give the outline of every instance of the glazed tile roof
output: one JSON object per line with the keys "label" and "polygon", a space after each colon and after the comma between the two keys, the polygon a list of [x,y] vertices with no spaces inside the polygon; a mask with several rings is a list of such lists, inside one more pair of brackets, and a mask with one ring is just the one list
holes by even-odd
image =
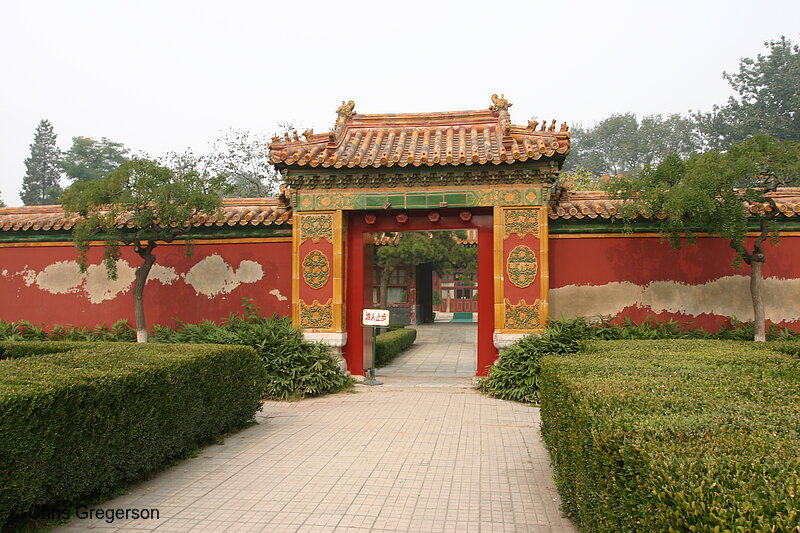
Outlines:
{"label": "glazed tile roof", "polygon": [[[224,200],[221,216],[211,216],[199,215],[193,222],[193,226],[264,226],[291,223],[291,209],[276,198],[232,198]],[[66,217],[59,205],[53,206],[37,206],[0,208],[0,230],[8,231],[71,230],[79,217],[75,216]],[[120,228],[131,224],[126,220],[120,219],[117,224]]]}
{"label": "glazed tile roof", "polygon": [[531,120],[527,126],[512,126],[508,109],[512,105],[505,98],[492,95],[493,105],[487,110],[405,114],[355,114],[353,102],[343,103],[337,111],[338,117],[333,131],[316,134],[311,130],[305,131],[303,141],[295,131],[293,136],[275,137],[270,145],[270,163],[291,168],[306,167],[334,168],[412,166],[495,164],[520,162],[566,156],[570,148],[570,134],[565,122],[556,131],[556,121],[539,123]]}
{"label": "glazed tile roof", "polygon": [[[604,219],[621,218],[619,207],[623,201],[609,198],[607,194],[601,191],[566,191],[558,202],[552,203],[549,208],[549,218],[554,219],[581,219],[588,218],[593,219],[600,218]],[[795,217],[800,218],[800,187],[780,188],[777,192],[767,195],[773,198],[782,215],[789,217]],[[751,212],[756,213],[766,206],[746,205]],[[770,206],[765,207],[769,210]]]}
{"label": "glazed tile roof", "polygon": [[[292,209],[277,198],[233,198],[224,200],[222,216],[200,217],[193,222],[195,227],[248,226],[263,226],[291,224],[292,216]],[[602,191],[566,191],[557,202],[551,202],[549,209],[549,219],[603,219],[620,218],[619,209],[622,200],[611,199]],[[78,217],[66,217],[59,206],[0,207],[0,231],[24,231],[71,230]],[[800,219],[800,187],[780,189],[775,193],[769,195],[774,198],[780,211],[785,217]],[[474,244],[477,238],[468,231],[468,238],[465,244]],[[748,206],[751,212],[757,212],[763,206]],[[120,220],[119,227],[127,225],[127,221]],[[388,244],[388,236],[386,241],[377,244]]]}

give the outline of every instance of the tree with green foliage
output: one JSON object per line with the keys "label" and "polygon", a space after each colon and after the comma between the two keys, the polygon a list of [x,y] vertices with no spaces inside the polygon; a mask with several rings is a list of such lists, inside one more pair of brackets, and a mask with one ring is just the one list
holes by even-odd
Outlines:
{"label": "tree with green foliage", "polygon": [[[661,234],[677,249],[686,241],[693,244],[697,230],[727,239],[736,256],[734,266],[739,266],[743,260],[750,268],[750,287],[754,311],[755,341],[764,341],[766,333],[763,293],[763,265],[766,260],[765,242],[771,237],[774,243],[779,242],[776,220],[781,214],[771,193],[779,187],[800,184],[800,143],[779,140],[765,135],[758,135],[730,147],[727,152],[711,151],[693,155],[685,160],[674,154],[667,157],[656,167],[646,166],[638,178],[620,177],[609,182],[607,189],[613,196],[624,199],[621,213],[629,222],[643,214],[662,214],[664,218],[657,218]],[[748,239],[748,229],[756,229],[756,239]]]}
{"label": "tree with green foliage", "polygon": [[175,170],[193,170],[204,176],[223,176],[227,183],[225,196],[251,198],[277,195],[281,179],[280,175],[269,162],[269,142],[266,137],[241,130],[231,130],[214,142],[211,152],[205,155],[197,155],[190,149],[181,154],[173,152],[163,158],[163,164]]}
{"label": "tree with green foliage", "polygon": [[559,176],[560,183],[564,185],[567,189],[574,190],[596,190],[601,188],[601,181],[600,177],[584,167],[579,166],[572,171],[562,171]]}
{"label": "tree with green foliage", "polygon": [[266,137],[242,130],[230,130],[227,134],[217,140],[210,158],[213,167],[217,173],[226,176],[231,186],[228,196],[245,197],[263,197],[277,194],[280,183],[280,176],[269,161],[269,142]]}
{"label": "tree with green foliage", "polygon": [[1,196],[0,198],[0,207],[6,207],[5,203],[3,201]]}
{"label": "tree with green foliage", "polygon": [[385,309],[388,304],[388,283],[391,273],[401,266],[413,266],[430,263],[434,271],[443,276],[451,273],[453,268],[464,268],[467,275],[473,272],[477,264],[477,249],[473,247],[467,247],[458,243],[456,238],[466,239],[466,233],[462,231],[411,231],[407,232],[394,232],[395,244],[378,247],[376,254],[376,263],[381,269],[379,297],[380,307]]}
{"label": "tree with green foliage", "polygon": [[73,181],[93,181],[105,178],[128,159],[129,150],[121,143],[114,142],[104,137],[98,141],[92,138],[79,136],[72,139],[73,143],[71,148],[65,153],[60,165],[69,179]]}
{"label": "tree with green foliage", "polygon": [[34,141],[30,146],[31,156],[25,160],[26,172],[20,193],[24,205],[45,205],[56,204],[62,191],[60,184],[61,174],[59,167],[59,161],[62,155],[56,144],[57,137],[49,120],[43,119],[37,126]]}
{"label": "tree with green foliage", "polygon": [[732,96],[724,106],[713,106],[712,112],[692,114],[706,145],[713,150],[725,150],[730,144],[741,142],[753,134],[767,134],[784,141],[791,140],[800,141],[800,73],[800,46],[782,36],[779,40],[765,42],[764,46],[768,48],[768,54],[758,54],[756,58],[740,58],[739,71],[735,73],[723,72],[723,76],[739,96]]}
{"label": "tree with green foliage", "polygon": [[[204,179],[195,172],[175,172],[150,160],[135,158],[125,162],[105,178],[91,181],[77,181],[67,189],[62,197],[63,208],[67,214],[77,214],[82,217],[74,226],[73,237],[79,251],[79,262],[82,273],[87,269],[87,253],[91,241],[99,237],[105,242],[104,262],[110,279],[116,279],[116,266],[121,254],[120,247],[130,245],[143,261],[135,270],[135,282],[133,288],[134,310],[138,342],[147,342],[147,333],[144,310],[144,288],[149,273],[156,260],[154,249],[161,243],[169,243],[192,230],[192,218],[201,213],[212,214],[221,208],[222,201],[218,192],[224,184],[221,178]],[[191,254],[191,246],[186,246],[187,254]]]}
{"label": "tree with green foliage", "polygon": [[578,126],[573,128],[571,154],[567,159],[563,170],[576,173],[578,168],[583,168],[596,176],[603,174],[636,173],[647,165],[654,165],[670,153],[677,153],[685,157],[697,150],[700,145],[696,136],[694,124],[691,120],[678,114],[671,114],[664,118],[660,115],[647,115],[639,119],[635,113],[614,114],[589,128]]}

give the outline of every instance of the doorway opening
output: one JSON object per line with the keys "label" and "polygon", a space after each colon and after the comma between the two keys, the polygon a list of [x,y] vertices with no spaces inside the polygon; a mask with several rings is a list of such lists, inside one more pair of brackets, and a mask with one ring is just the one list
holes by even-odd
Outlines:
{"label": "doorway opening", "polygon": [[[354,374],[362,374],[365,336],[360,323],[361,309],[386,305],[393,313],[395,323],[418,328],[418,340],[410,355],[419,359],[402,361],[406,368],[389,369],[395,371],[458,375],[485,375],[486,369],[496,358],[497,352],[493,342],[494,321],[493,302],[493,216],[491,208],[476,208],[464,210],[442,208],[438,210],[387,210],[379,213],[359,211],[348,212],[346,315],[348,337],[343,352],[349,370]],[[376,248],[392,244],[387,241],[404,232],[433,233],[442,230],[459,230],[460,246],[470,246],[476,251],[474,268],[436,272],[435,263],[430,261],[396,268],[383,277]],[[424,350],[429,347],[453,345],[448,348]]]}

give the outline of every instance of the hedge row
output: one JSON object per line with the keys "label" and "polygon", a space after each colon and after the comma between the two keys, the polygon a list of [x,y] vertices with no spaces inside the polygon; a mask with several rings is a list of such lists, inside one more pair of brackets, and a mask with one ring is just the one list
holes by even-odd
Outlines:
{"label": "hedge row", "polygon": [[587,352],[570,355],[548,355],[541,361],[542,433],[554,463],[557,484],[567,512],[576,519],[582,531],[739,531],[744,532],[797,531],[800,515],[800,360],[752,343],[672,340],[591,342]]}
{"label": "hedge row", "polygon": [[416,329],[406,328],[402,328],[389,331],[378,335],[376,339],[375,367],[381,367],[386,365],[403,351],[412,346],[416,339],[417,333]]}
{"label": "hedge row", "polygon": [[4,341],[0,341],[0,360],[7,359],[14,359],[47,354],[64,353],[79,348],[86,348],[86,342],[41,341],[28,341],[24,342]]}
{"label": "hedge row", "polygon": [[[253,349],[241,346],[197,345],[137,345],[113,343],[84,343],[83,348],[63,353],[0,361],[0,528],[9,515],[22,515],[34,506],[63,506],[93,494],[106,492],[162,466],[169,460],[221,434],[240,428],[250,422],[260,407],[264,375],[263,366]],[[16,348],[9,343],[2,343],[3,348],[13,352]]]}

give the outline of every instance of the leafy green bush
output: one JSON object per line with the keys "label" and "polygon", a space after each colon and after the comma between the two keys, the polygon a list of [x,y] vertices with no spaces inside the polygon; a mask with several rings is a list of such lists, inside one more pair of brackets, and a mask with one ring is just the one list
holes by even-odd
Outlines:
{"label": "leafy green bush", "polygon": [[48,332],[43,328],[24,320],[16,322],[7,322],[0,320],[0,340],[8,340],[12,341],[29,340],[78,341],[112,341],[131,342],[136,340],[135,329],[129,325],[126,319],[120,319],[110,327],[104,324],[92,328],[56,325]]}
{"label": "leafy green bush", "polygon": [[381,367],[386,365],[398,355],[411,346],[412,346],[416,339],[417,333],[416,329],[406,328],[396,329],[377,335],[376,342],[375,367]]}
{"label": "leafy green bush", "polygon": [[[326,347],[304,341],[301,332],[292,326],[289,318],[275,316],[271,318],[262,317],[250,299],[245,298],[243,305],[244,311],[242,316],[231,314],[219,324],[207,320],[199,324],[186,324],[176,319],[177,328],[154,325],[151,341],[163,343],[190,343],[241,344],[253,347],[260,357],[269,377],[265,382],[264,398],[282,400],[318,395],[340,391],[352,385],[353,380],[341,371],[336,360]],[[8,323],[0,321],[0,340],[40,340],[47,339],[63,341],[135,341],[135,331],[123,318],[110,328],[102,324],[92,329],[55,326],[49,333],[27,322]],[[15,348],[16,353],[28,354],[25,348]],[[31,355],[38,353],[35,347],[27,348]],[[5,358],[0,348],[0,359]]]}
{"label": "leafy green bush", "polygon": [[795,531],[800,521],[800,389],[800,361],[756,344],[701,340],[646,341],[592,342],[583,354],[549,355],[541,359],[542,433],[554,464],[557,483],[566,511],[576,519],[582,531],[703,531]]}
{"label": "leafy green bush", "polygon": [[88,343],[69,352],[0,361],[0,526],[9,515],[26,513],[32,506],[67,505],[94,493],[105,492],[120,484],[139,478],[199,444],[248,424],[260,407],[264,376],[263,366],[251,348],[239,346]]}
{"label": "leafy green bush", "polygon": [[494,397],[522,402],[539,403],[540,373],[541,356],[552,353],[560,354],[577,352],[580,346],[579,341],[585,338],[585,322],[578,320],[552,323],[541,335],[529,335],[502,350],[498,359],[489,369],[487,376],[478,380],[478,389]]}
{"label": "leafy green bush", "polygon": [[800,341],[796,340],[787,340],[785,341],[777,341],[768,343],[767,346],[774,351],[795,357],[800,357]]}
{"label": "leafy green bush", "polygon": [[154,328],[153,337],[157,342],[172,343],[194,342],[222,344],[241,344],[254,348],[260,357],[267,375],[264,392],[265,399],[286,400],[337,392],[352,385],[353,379],[344,375],[334,357],[326,346],[304,341],[300,330],[292,326],[290,318],[281,317],[263,318],[250,302],[246,300],[244,316],[230,315],[220,326],[208,320],[195,326],[179,323],[180,329],[174,330],[163,327]]}

